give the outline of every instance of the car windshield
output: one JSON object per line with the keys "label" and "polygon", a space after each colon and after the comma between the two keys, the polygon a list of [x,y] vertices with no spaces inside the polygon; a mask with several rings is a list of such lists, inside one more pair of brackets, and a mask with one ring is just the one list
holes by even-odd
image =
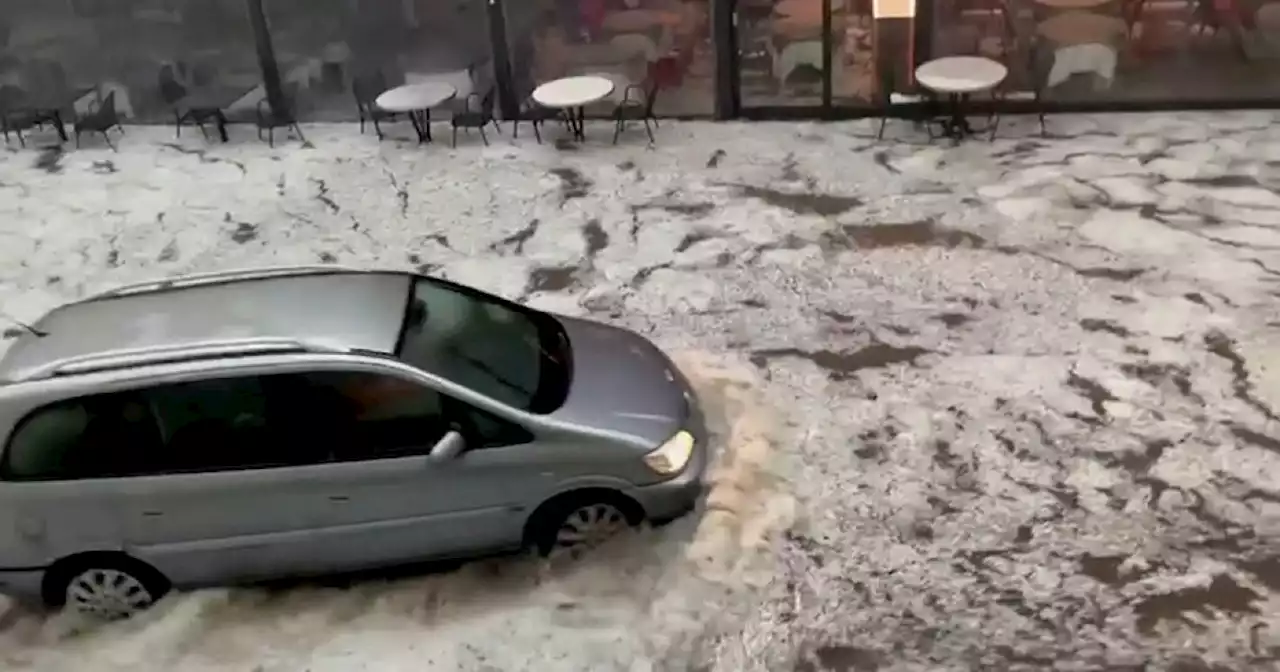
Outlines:
{"label": "car windshield", "polygon": [[560,407],[567,394],[570,372],[568,343],[563,331],[554,318],[479,292],[433,279],[413,277],[397,356],[407,363],[515,408],[535,413],[548,413]]}

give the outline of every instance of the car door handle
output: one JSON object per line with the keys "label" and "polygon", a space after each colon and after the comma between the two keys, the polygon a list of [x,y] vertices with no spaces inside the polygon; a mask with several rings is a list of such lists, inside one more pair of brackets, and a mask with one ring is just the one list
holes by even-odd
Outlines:
{"label": "car door handle", "polygon": [[350,499],[348,496],[338,495],[333,495],[328,498],[330,502],[340,503],[344,503],[350,501]]}

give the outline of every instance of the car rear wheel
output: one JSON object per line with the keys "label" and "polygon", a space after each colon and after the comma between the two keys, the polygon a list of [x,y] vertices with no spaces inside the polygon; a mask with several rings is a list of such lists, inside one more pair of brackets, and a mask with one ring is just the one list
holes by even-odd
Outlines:
{"label": "car rear wheel", "polygon": [[576,495],[551,502],[540,514],[533,530],[532,541],[541,555],[577,554],[598,546],[628,529],[637,526],[643,519],[643,514],[638,505],[623,496],[601,492]]}
{"label": "car rear wheel", "polygon": [[73,561],[58,570],[53,580],[58,585],[49,587],[51,606],[61,606],[66,610],[100,620],[117,620],[129,617],[148,608],[164,595],[168,588],[167,583],[160,574],[145,564],[126,557],[100,556]]}

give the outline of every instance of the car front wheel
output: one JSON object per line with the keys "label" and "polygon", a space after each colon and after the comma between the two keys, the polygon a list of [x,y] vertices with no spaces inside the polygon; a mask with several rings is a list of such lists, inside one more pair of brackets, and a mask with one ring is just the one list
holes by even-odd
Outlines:
{"label": "car front wheel", "polygon": [[643,519],[643,513],[638,505],[621,495],[594,493],[570,496],[548,504],[535,523],[532,540],[541,555],[548,556],[569,553],[576,554],[596,547],[626,530],[639,524]]}

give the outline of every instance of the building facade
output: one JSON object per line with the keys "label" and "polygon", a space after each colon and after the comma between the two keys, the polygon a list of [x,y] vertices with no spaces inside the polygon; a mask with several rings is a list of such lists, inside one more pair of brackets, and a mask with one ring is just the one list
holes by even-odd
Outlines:
{"label": "building facade", "polygon": [[190,89],[216,87],[235,95],[233,110],[251,110],[268,92],[261,82],[277,80],[304,120],[348,120],[357,117],[351,82],[362,73],[379,72],[389,84],[444,76],[455,82],[462,97],[495,90],[505,111],[519,104],[537,83],[572,74],[605,74],[620,85],[658,83],[657,114],[680,117],[850,117],[874,114],[887,92],[909,88],[913,66],[938,55],[979,54],[1003,61],[1010,69],[1009,90],[1043,89],[1049,105],[1065,109],[1110,109],[1272,106],[1280,102],[1280,0],[6,0],[0,7],[0,105],[14,96],[51,89],[115,91],[117,107],[130,122],[163,121],[171,117],[163,90],[169,81]]}

